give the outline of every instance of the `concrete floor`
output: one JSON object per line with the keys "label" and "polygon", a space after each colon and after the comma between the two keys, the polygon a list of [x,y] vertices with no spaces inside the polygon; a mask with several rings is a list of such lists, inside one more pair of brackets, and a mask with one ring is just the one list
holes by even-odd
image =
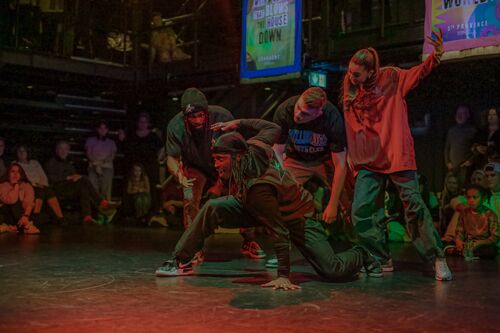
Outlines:
{"label": "concrete floor", "polygon": [[500,290],[499,259],[467,263],[460,258],[451,258],[450,265],[455,275],[454,282],[438,282],[421,274],[419,260],[410,244],[392,244],[396,270],[381,279],[362,277],[354,281],[345,283],[327,283],[319,281],[308,264],[295,251],[293,257],[293,279],[302,286],[302,290],[285,292],[261,288],[259,284],[270,280],[275,272],[264,267],[264,261],[247,260],[239,254],[240,236],[236,234],[214,235],[207,243],[207,260],[193,277],[155,278],[154,271],[169,255],[180,233],[164,229],[72,226],[65,228],[47,228],[39,237],[0,233],[0,332],[183,332],[235,332],[239,333],[294,332],[500,332]]}

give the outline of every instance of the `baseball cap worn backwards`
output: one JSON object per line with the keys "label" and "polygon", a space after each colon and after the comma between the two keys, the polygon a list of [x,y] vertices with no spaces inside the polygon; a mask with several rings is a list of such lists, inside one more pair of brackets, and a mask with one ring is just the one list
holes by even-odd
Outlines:
{"label": "baseball cap worn backwards", "polygon": [[188,115],[197,112],[203,111],[207,111],[208,107],[208,102],[205,96],[201,91],[196,88],[187,88],[184,92],[181,98],[181,105],[182,111],[184,115]]}
{"label": "baseball cap worn backwards", "polygon": [[483,171],[493,171],[497,173],[500,173],[500,163],[494,162],[486,164],[484,168],[483,167]]}

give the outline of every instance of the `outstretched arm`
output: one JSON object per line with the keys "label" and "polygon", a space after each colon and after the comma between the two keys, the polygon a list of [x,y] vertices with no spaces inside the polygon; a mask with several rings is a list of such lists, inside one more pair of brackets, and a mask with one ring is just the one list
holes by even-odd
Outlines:
{"label": "outstretched arm", "polygon": [[230,131],[238,129],[239,127],[253,129],[259,132],[255,136],[250,139],[257,140],[271,146],[276,142],[279,137],[281,130],[279,126],[271,122],[259,119],[236,119],[226,122],[220,123],[216,123],[211,126],[211,129],[215,131]]}
{"label": "outstretched arm", "polygon": [[407,70],[401,69],[398,71],[399,75],[399,89],[401,89],[402,95],[405,96],[413,89],[417,86],[422,79],[429,75],[433,68],[437,67],[444,52],[443,39],[441,30],[437,31],[433,37],[427,37],[429,42],[434,46],[434,50],[432,54],[422,63]]}

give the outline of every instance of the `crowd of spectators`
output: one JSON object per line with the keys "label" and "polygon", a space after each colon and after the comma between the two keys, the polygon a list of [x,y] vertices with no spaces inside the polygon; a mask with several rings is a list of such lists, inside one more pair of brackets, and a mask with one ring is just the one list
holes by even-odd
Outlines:
{"label": "crowd of spectators", "polygon": [[[171,151],[175,145],[170,142],[170,155],[166,156],[164,139],[158,130],[154,130],[149,113],[139,113],[133,131],[118,130],[118,134],[112,139],[107,121],[99,121],[94,128],[95,134],[87,138],[84,145],[84,152],[88,167],[86,172],[77,172],[71,154],[72,147],[68,141],[60,140],[55,144],[53,156],[45,160],[43,165],[32,157],[32,147],[22,143],[12,147],[5,147],[8,140],[0,137],[0,191],[1,217],[0,232],[38,233],[42,214],[48,215],[51,223],[63,226],[69,224],[65,214],[65,207],[77,206],[83,223],[98,223],[103,221],[99,216],[104,216],[115,224],[148,226],[157,225],[181,228],[193,217],[186,209],[186,195],[176,173],[164,180],[160,176],[165,160],[175,158],[181,169],[183,161]],[[446,245],[446,253],[450,255],[461,255],[471,249],[475,257],[490,257],[496,254],[498,237],[498,215],[500,207],[500,138],[498,109],[492,108],[486,110],[484,127],[473,125],[471,111],[465,106],[460,106],[456,109],[454,126],[450,127],[446,136],[444,154],[444,164],[447,171],[441,192],[430,192],[427,178],[419,173],[420,192]],[[403,208],[393,185],[388,180],[385,193],[385,216],[388,239],[394,241],[410,241],[404,227]],[[329,206],[332,189],[320,174],[314,173],[302,182],[305,188],[312,193],[319,220]],[[114,161],[117,153],[122,153],[126,172],[122,184],[122,189],[112,193],[114,174]],[[340,201],[339,220],[349,223],[349,187],[350,181],[346,181]],[[214,187],[210,189],[205,184],[195,194],[197,200],[202,201],[213,196]],[[342,239],[339,233],[347,233],[346,239],[356,238],[352,231],[336,227],[331,228],[332,237]],[[203,179],[190,174],[188,178]],[[287,165],[292,161],[288,155]],[[45,202],[49,209],[43,210]]]}

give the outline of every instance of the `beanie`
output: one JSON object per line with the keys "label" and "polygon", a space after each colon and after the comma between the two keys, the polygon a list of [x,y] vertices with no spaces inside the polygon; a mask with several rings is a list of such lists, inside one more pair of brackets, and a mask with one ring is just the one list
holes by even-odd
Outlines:
{"label": "beanie", "polygon": [[188,115],[196,112],[203,111],[207,111],[208,107],[208,103],[206,97],[201,91],[196,88],[187,88],[184,92],[181,98],[181,107],[184,115]]}

